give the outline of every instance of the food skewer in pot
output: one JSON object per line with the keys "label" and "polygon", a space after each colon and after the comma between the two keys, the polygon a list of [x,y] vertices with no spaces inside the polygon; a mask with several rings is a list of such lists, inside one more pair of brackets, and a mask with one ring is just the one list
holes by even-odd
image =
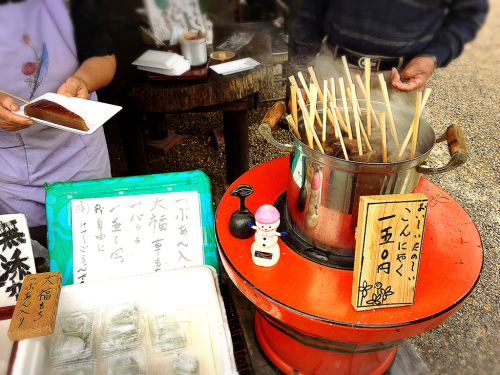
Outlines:
{"label": "food skewer in pot", "polygon": [[338,139],[340,141],[344,156],[347,161],[349,161],[348,153],[347,152],[342,134],[342,133],[339,126],[338,117],[337,117],[335,109],[332,102],[330,102],[330,104],[332,111],[334,117],[336,130],[339,135]]}
{"label": "food skewer in pot", "polygon": [[[314,129],[315,119],[315,115],[317,112],[317,105],[318,91],[318,87],[313,83],[312,83],[309,90],[311,94],[310,101],[310,109],[309,107],[310,115],[310,122]],[[321,121],[318,121],[320,125],[321,125]]]}
{"label": "food skewer in pot", "polygon": [[383,111],[379,113],[381,130],[382,145],[382,149],[383,163],[387,163],[387,138],[386,129],[385,112]]}
{"label": "food skewer in pot", "polygon": [[[298,124],[297,105],[297,91],[298,87],[295,85],[291,85],[293,86],[290,86],[291,91],[292,105],[292,111],[294,126],[295,124],[294,129],[297,128],[298,130]],[[299,138],[300,140],[300,135]]]}
{"label": "food skewer in pot", "polygon": [[306,106],[305,102],[300,91],[298,91],[298,100],[302,113],[302,117],[304,125],[307,141],[310,148],[314,148],[313,144],[311,132],[310,132],[308,124],[310,117],[309,113]]}
{"label": "food skewer in pot", "polygon": [[291,115],[287,115],[286,118],[293,132],[298,139],[301,140],[300,133],[299,135],[298,129],[293,119],[293,116]]}
{"label": "food skewer in pot", "polygon": [[306,92],[307,97],[310,99],[310,94],[308,86],[302,74],[302,72],[298,72],[298,74],[297,74],[301,83],[303,87]]}
{"label": "food skewer in pot", "polygon": [[394,139],[396,146],[399,146],[399,142],[397,134],[397,132],[394,121],[388,93],[386,81],[385,81],[383,73],[381,73],[378,75],[386,107],[389,118],[391,129],[391,133]]}
{"label": "food skewer in pot", "polygon": [[[311,94],[306,82],[301,72],[298,72],[298,76],[301,83],[306,93],[309,102],[311,102]],[[316,115],[316,119],[321,125],[321,121],[317,112]],[[300,91],[297,85],[299,93]]]}
{"label": "food skewer in pot", "polygon": [[[367,147],[372,152],[372,148],[367,136],[360,117],[361,113],[359,107],[359,103],[357,99],[353,99],[353,95],[350,90],[346,86],[346,92],[354,112],[355,105],[356,103],[356,113],[358,116],[358,120],[360,124],[360,129],[364,140]],[[352,85],[351,88],[355,89],[355,85]]]}
{"label": "food skewer in pot", "polygon": [[[351,103],[353,108],[355,127],[358,149],[359,156],[363,156],[363,150],[360,131],[359,116],[359,115],[357,111],[357,104],[355,99],[354,86],[355,85],[351,85],[351,91],[352,89],[351,98],[350,98],[352,103]],[[348,88],[346,88],[346,92],[348,92]]]}
{"label": "food skewer in pot", "polygon": [[364,61],[365,67],[365,79],[366,93],[365,97],[366,101],[367,121],[367,130],[368,136],[371,136],[371,100],[370,102],[371,98],[370,99],[371,93],[371,85],[370,81],[371,75],[371,63],[370,58],[366,57],[365,57]]}
{"label": "food skewer in pot", "polygon": [[311,138],[311,134],[312,136],[316,142],[321,152],[324,153],[324,150],[319,140],[313,125],[310,122],[310,115],[305,104],[301,94],[299,96],[299,104],[301,108],[303,116],[303,121],[305,122],[306,128],[306,133],[308,136],[308,144],[310,148],[314,150],[314,146]]}
{"label": "food skewer in pot", "polygon": [[[366,101],[367,97],[367,92],[366,90],[359,74],[357,74],[356,77],[357,82],[361,89],[361,91]],[[380,127],[380,124],[373,106],[372,107],[370,103],[370,109],[372,116],[373,119],[377,125],[378,126]]]}
{"label": "food skewer in pot", "polygon": [[323,115],[322,121],[323,119],[322,128],[323,132],[322,133],[322,140],[323,146],[326,142],[326,138],[327,128],[326,130],[327,121],[326,123],[328,109],[327,104],[327,99],[328,81],[324,79],[324,91],[325,95],[323,96],[322,105],[322,117]]}
{"label": "food skewer in pot", "polygon": [[[411,137],[413,133],[413,127],[415,123],[414,121],[413,121],[409,129],[406,137],[401,148],[398,156],[399,156],[400,159],[403,155],[405,151]],[[432,89],[428,88],[426,88],[424,92],[421,106],[420,111],[420,117],[426,104],[429,98],[432,91]]]}
{"label": "food skewer in pot", "polygon": [[411,156],[412,160],[415,157],[417,144],[419,127],[420,119],[420,110],[422,103],[422,94],[421,92],[417,92],[416,107],[415,112],[415,116],[413,128],[413,135],[411,151]]}
{"label": "food skewer in pot", "polygon": [[349,110],[347,106],[346,92],[345,90],[344,81],[342,77],[339,77],[339,82],[341,94],[344,111],[345,118],[345,122],[348,132],[349,140],[353,140],[351,127],[350,122]]}

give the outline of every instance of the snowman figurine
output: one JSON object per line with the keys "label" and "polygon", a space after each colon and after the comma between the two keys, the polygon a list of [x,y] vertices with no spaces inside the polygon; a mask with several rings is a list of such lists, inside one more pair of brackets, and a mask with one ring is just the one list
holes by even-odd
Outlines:
{"label": "snowman figurine", "polygon": [[255,236],[255,240],[251,247],[252,259],[256,265],[264,267],[270,267],[275,265],[278,261],[280,257],[280,251],[278,243],[278,236],[284,236],[288,234],[285,232],[275,232],[280,223],[280,215],[278,211],[274,206],[266,204],[262,206],[256,211],[255,216],[256,225],[255,226],[250,223],[246,224],[256,231]]}

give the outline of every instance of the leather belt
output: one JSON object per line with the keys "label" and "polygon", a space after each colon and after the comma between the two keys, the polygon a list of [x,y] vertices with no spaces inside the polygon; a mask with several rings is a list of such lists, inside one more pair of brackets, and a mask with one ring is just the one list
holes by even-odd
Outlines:
{"label": "leather belt", "polygon": [[328,39],[327,43],[335,58],[339,58],[344,55],[348,64],[352,66],[364,69],[364,57],[370,57],[371,67],[371,71],[390,71],[394,67],[399,70],[405,67],[412,58],[405,57],[385,58],[373,57],[360,54],[354,52],[346,49],[340,46],[329,39]]}

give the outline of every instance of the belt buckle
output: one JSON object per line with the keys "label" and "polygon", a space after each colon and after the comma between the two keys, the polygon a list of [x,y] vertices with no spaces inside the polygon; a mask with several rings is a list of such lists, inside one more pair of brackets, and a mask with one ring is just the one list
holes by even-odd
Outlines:
{"label": "belt buckle", "polygon": [[[370,58],[371,71],[379,71],[381,60],[380,58],[376,59]],[[365,57],[361,57],[358,61],[358,66],[363,69],[365,68]]]}

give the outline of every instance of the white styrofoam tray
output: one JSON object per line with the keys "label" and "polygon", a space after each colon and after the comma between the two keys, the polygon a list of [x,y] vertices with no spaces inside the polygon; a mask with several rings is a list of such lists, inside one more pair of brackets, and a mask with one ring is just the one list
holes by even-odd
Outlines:
{"label": "white styrofoam tray", "polygon": [[252,69],[261,64],[255,60],[251,58],[245,58],[243,59],[237,60],[225,63],[210,66],[210,68],[219,74],[226,75],[237,73]]}
{"label": "white styrofoam tray", "polygon": [[[164,307],[166,301],[170,307],[175,306],[202,311],[208,323],[203,325],[199,324],[190,332],[205,331],[201,336],[204,368],[203,375],[237,375],[230,332],[222,298],[218,285],[217,275],[214,268],[210,266],[198,266],[174,270],[75,285],[64,286],[61,291],[58,313],[63,313],[100,308],[127,303],[135,300],[143,305],[146,312]],[[50,366],[46,354],[46,337],[37,338],[19,341],[11,375],[39,375]]]}
{"label": "white styrofoam tray", "polygon": [[182,57],[181,55],[169,52],[151,50],[147,51],[132,63],[134,65],[142,66],[161,69],[172,69],[174,66]]}
{"label": "white styrofoam tray", "polygon": [[[94,132],[101,126],[122,109],[122,107],[114,105],[88,100],[51,93],[47,93],[31,101],[34,102],[43,99],[49,100],[59,104],[83,118],[85,121],[89,130],[85,131],[71,128],[35,118],[32,118],[35,122],[62,130],[84,135],[92,134]],[[19,110],[14,113],[26,118],[30,118],[24,114],[24,107],[28,104],[24,104]]]}

